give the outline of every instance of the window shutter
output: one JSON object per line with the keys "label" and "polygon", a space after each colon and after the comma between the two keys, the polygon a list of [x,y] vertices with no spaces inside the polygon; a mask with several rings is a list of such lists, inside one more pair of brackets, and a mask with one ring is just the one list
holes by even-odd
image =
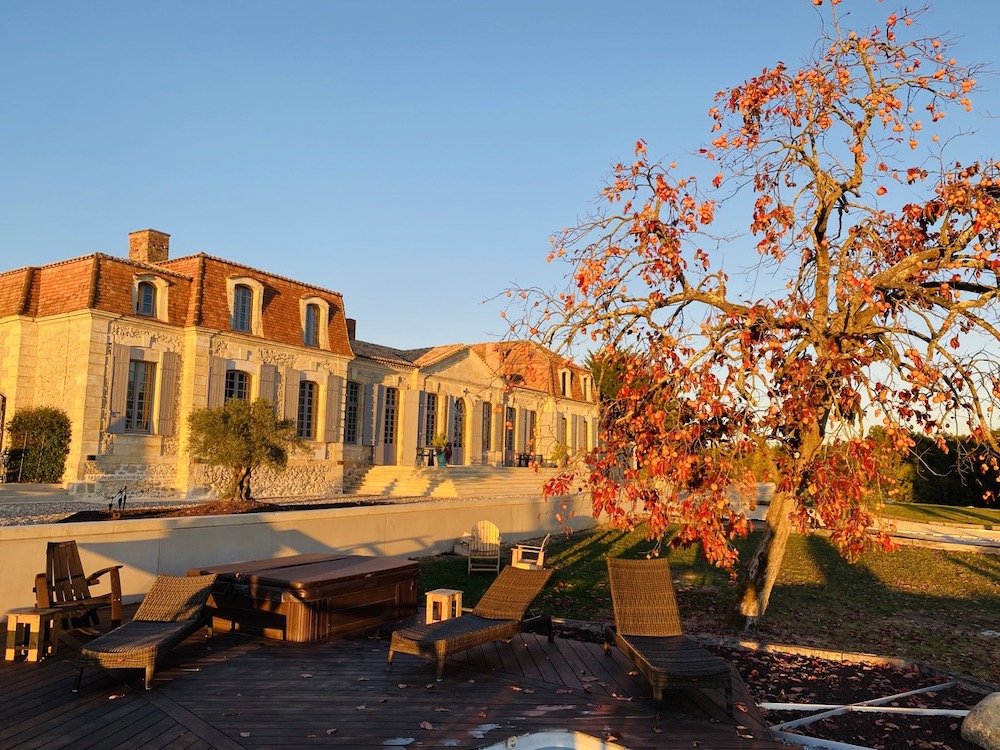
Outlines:
{"label": "window shutter", "polygon": [[374,445],[373,434],[373,402],[374,386],[370,384],[364,384],[361,389],[361,422],[362,444],[368,446]]}
{"label": "window shutter", "polygon": [[527,435],[528,425],[527,410],[523,408],[519,408],[517,412],[517,431],[515,441],[515,449],[520,452],[527,451],[528,440]]}
{"label": "window shutter", "polygon": [[216,357],[210,357],[209,368],[208,399],[207,404],[208,408],[215,408],[223,405],[224,399],[226,360]]}
{"label": "window shutter", "polygon": [[170,436],[175,434],[176,428],[175,409],[177,400],[176,396],[179,385],[179,356],[173,352],[162,352],[160,360],[160,375],[159,408],[157,431],[159,435]]}
{"label": "window shutter", "polygon": [[111,398],[108,431],[114,433],[123,432],[125,423],[125,411],[126,405],[130,351],[130,347],[120,344],[112,344],[112,371]]}
{"label": "window shutter", "polygon": [[376,384],[374,392],[374,412],[375,416],[374,427],[374,440],[373,445],[378,445],[383,443],[384,437],[384,424],[385,386]]}
{"label": "window shutter", "polygon": [[299,387],[301,379],[299,371],[289,368],[284,368],[283,373],[284,387],[283,410],[282,414],[283,418],[297,423],[298,413],[298,407]]}
{"label": "window shutter", "polygon": [[327,379],[326,409],[325,418],[325,441],[329,443],[339,442],[341,433],[340,416],[342,412],[343,392],[343,377],[330,374]]}
{"label": "window shutter", "polygon": [[268,400],[273,404],[277,405],[277,395],[276,391],[277,379],[277,367],[271,364],[264,363],[260,367],[260,378],[259,397]]}
{"label": "window shutter", "polygon": [[427,414],[426,393],[422,391],[418,395],[417,446],[422,447],[426,446],[426,426]]}

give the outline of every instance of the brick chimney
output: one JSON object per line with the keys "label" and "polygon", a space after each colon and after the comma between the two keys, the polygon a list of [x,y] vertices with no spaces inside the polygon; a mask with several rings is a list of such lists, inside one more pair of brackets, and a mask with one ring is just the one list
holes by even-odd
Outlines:
{"label": "brick chimney", "polygon": [[133,261],[149,264],[159,264],[167,261],[169,254],[169,241],[170,235],[153,229],[145,229],[129,233],[129,258]]}
{"label": "brick chimney", "polygon": [[345,321],[347,329],[348,337],[350,341],[354,341],[356,338],[356,319],[350,318],[346,318]]}

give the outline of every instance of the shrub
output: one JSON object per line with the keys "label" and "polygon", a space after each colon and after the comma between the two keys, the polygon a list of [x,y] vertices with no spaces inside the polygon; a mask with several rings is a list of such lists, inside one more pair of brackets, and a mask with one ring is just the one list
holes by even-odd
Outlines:
{"label": "shrub", "polygon": [[62,480],[71,437],[71,424],[68,415],[62,410],[52,407],[34,407],[19,410],[10,421],[8,427],[11,447],[8,464],[8,476],[15,481],[34,483],[56,483]]}

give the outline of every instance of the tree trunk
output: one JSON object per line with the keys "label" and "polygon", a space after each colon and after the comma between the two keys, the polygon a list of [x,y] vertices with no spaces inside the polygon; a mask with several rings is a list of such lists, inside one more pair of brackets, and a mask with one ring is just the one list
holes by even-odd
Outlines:
{"label": "tree trunk", "polygon": [[251,491],[251,469],[247,466],[234,467],[234,501],[243,504],[252,502]]}
{"label": "tree trunk", "polygon": [[791,526],[789,515],[793,508],[794,498],[791,493],[775,493],[767,512],[762,536],[749,562],[736,603],[734,618],[738,626],[745,631],[754,628],[766,610],[771,592],[780,570]]}

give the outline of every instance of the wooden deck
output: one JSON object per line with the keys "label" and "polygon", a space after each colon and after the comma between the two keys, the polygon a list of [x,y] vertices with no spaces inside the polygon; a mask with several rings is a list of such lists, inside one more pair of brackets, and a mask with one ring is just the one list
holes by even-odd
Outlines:
{"label": "wooden deck", "polygon": [[652,704],[650,686],[617,651],[606,657],[598,644],[558,638],[554,644],[532,634],[470,650],[449,662],[442,683],[435,682],[433,666],[414,656],[398,655],[391,672],[386,673],[387,635],[301,644],[284,643],[230,633],[207,639],[203,630],[176,649],[157,671],[153,690],[143,690],[141,672],[86,669],[80,693],[72,692],[78,670],[72,646],[64,642],[58,654],[39,663],[4,662],[0,670],[0,748],[289,748],[323,746],[350,748],[414,747],[431,748],[480,748],[532,731],[567,729],[614,741],[632,750],[697,747],[714,750],[789,747],[774,740],[737,677],[735,718],[725,713],[722,695],[694,690],[669,692],[659,714]]}

